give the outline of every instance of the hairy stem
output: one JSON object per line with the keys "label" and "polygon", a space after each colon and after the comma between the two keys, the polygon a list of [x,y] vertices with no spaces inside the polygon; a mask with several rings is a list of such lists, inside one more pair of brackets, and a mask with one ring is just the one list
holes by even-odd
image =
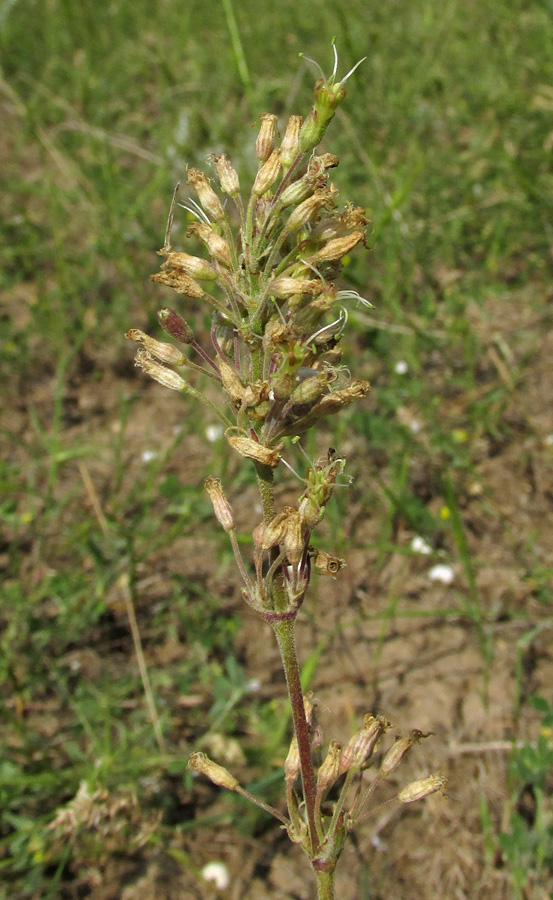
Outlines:
{"label": "hairy stem", "polygon": [[308,728],[305,712],[296,648],[294,627],[295,623],[293,619],[279,622],[273,626],[281,655],[293,716],[294,728],[298,743],[303,791],[307,815],[307,821],[311,845],[311,852],[314,856],[318,849],[319,841],[315,818],[316,788],[314,770],[311,758],[311,751]]}
{"label": "hairy stem", "polygon": [[334,870],[330,871],[324,871],[318,870],[315,872],[317,885],[317,894],[318,900],[334,900],[335,895],[334,892]]}

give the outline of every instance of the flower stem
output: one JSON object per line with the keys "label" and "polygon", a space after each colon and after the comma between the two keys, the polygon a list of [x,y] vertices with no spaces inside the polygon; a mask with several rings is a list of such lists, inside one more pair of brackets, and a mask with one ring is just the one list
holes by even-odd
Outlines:
{"label": "flower stem", "polygon": [[334,870],[330,871],[324,871],[318,870],[315,872],[317,885],[317,894],[318,900],[334,900]]}
{"label": "flower stem", "polygon": [[274,623],[274,629],[278,644],[285,673],[290,702],[293,716],[294,728],[298,743],[303,790],[311,847],[311,853],[315,855],[319,846],[319,841],[315,818],[316,788],[314,770],[311,758],[311,750],[297,657],[294,628],[295,622],[290,619]]}

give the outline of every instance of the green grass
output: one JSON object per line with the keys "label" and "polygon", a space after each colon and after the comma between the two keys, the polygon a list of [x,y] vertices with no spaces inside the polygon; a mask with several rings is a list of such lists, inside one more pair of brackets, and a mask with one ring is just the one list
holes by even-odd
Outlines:
{"label": "green grass", "polygon": [[[68,851],[46,829],[57,808],[74,797],[82,780],[111,790],[133,785],[146,809],[161,809],[168,835],[183,800],[170,779],[181,778],[187,751],[213,728],[242,735],[256,779],[266,764],[279,768],[286,739],[276,726],[274,701],[248,692],[248,674],[232,648],[240,624],[233,608],[208,592],[202,577],[171,566],[175,540],[201,537],[226,578],[231,559],[201,491],[202,461],[246,491],[252,480],[229,461],[221,441],[209,445],[199,410],[183,407],[180,432],[166,431],[152,409],[160,395],[135,372],[123,334],[132,324],[156,331],[156,309],[172,299],[147,279],[157,264],[171,192],[188,164],[204,167],[207,154],[227,150],[245,183],[255,171],[252,129],[260,112],[275,111],[281,116],[308,109],[314,73],[297,59],[300,50],[331,69],[331,37],[336,36],[341,73],[366,54],[326,144],[342,159],[336,177],[342,196],[367,207],[372,223],[370,255],[354,254],[344,275],[377,309],[352,312],[350,366],[375,383],[374,400],[338,424],[333,443],[355,442],[348,470],[356,480],[327,516],[338,549],[361,545],[346,517],[352,501],[359,519],[377,517],[377,539],[363,544],[377,570],[393,553],[406,553],[404,533],[422,534],[434,545],[433,559],[459,560],[463,586],[446,608],[403,609],[401,597],[384,597],[375,614],[387,629],[396,614],[458,617],[469,623],[481,648],[484,680],[494,653],[493,623],[501,617],[524,623],[527,612],[514,604],[491,610],[477,589],[478,539],[463,524],[483,451],[499,454],[519,437],[520,424],[504,414],[532,359],[542,326],[529,326],[521,351],[516,348],[521,304],[535,319],[545,314],[544,298],[551,289],[553,30],[551,3],[360,2],[304,4],[282,0],[259,16],[253,3],[178,2],[0,2],[2,235],[0,255],[2,338],[0,373],[6,402],[1,424],[0,558],[3,570],[0,678],[6,705],[0,767],[0,898],[70,897],[61,887],[72,864],[89,851],[79,842]],[[161,754],[149,720],[118,583],[128,573],[166,748]],[[550,571],[536,547],[540,534],[528,532],[518,544],[506,525],[501,536],[514,545],[538,611],[551,609]],[[94,512],[79,464],[92,476],[101,512]],[[476,502],[487,522],[495,518],[485,484]],[[497,337],[498,322],[513,315],[512,334]],[[179,707],[177,697],[199,696],[198,707]],[[174,398],[163,407],[171,424],[178,413]],[[167,647],[184,645],[183,653],[163,662]],[[398,359],[408,363],[408,377],[394,371]],[[176,244],[187,227],[183,213]]]}

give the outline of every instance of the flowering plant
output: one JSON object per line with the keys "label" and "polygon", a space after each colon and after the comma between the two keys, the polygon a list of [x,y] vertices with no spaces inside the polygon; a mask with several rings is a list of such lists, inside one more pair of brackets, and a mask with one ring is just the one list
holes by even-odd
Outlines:
{"label": "flowering plant", "polygon": [[[273,628],[280,652],[293,716],[294,734],[285,765],[286,815],[249,795],[228,771],[198,752],[191,755],[189,767],[230,790],[242,793],[273,814],[286,827],[290,840],[301,845],[311,862],[321,900],[334,897],[334,870],[346,839],[377,784],[394,770],[410,747],[424,736],[419,730],[398,738],[381,760],[377,775],[369,787],[363,785],[363,772],[372,763],[380,739],[391,726],[384,717],[367,714],[361,729],[342,747],[333,740],[318,770],[313,760],[322,743],[313,696],[302,692],[295,638],[295,624],[309,585],[312,566],[335,578],[345,561],[312,546],[312,534],[321,521],[346,461],[332,449],[308,468],[297,505],[276,509],[273,485],[288,441],[296,441],[325,417],[337,413],[369,392],[369,382],[353,379],[341,364],[341,340],[347,320],[345,302],[354,299],[366,303],[356,292],[339,290],[336,284],[345,255],[365,240],[366,216],[361,206],[341,206],[329,173],[340,162],[335,155],[316,151],[345,94],[344,83],[356,66],[340,81],[336,80],[337,51],[332,76],[316,81],[313,107],[305,120],[293,114],[277,147],[277,116],[263,114],[255,147],[259,165],[247,203],[243,201],[237,173],[226,154],[211,157],[218,181],[217,191],[204,173],[189,167],[187,181],[198,197],[186,206],[197,218],[187,231],[205,246],[209,260],[172,249],[170,239],[176,193],[173,199],[162,255],[165,260],[153,281],[172,287],[179,295],[208,303],[212,308],[211,352],[199,346],[182,315],[170,307],[159,310],[159,322],[167,334],[197,354],[195,363],[173,343],[162,342],[134,328],[126,336],[139,344],[135,364],[167,388],[190,394],[210,406],[225,425],[225,436],[231,448],[255,466],[264,518],[253,530],[253,565],[244,560],[236,535],[232,509],[217,478],[209,476],[204,483],[219,522],[229,536],[242,581],[244,601]],[[445,780],[436,774],[406,787],[394,799],[407,804],[444,788]],[[221,386],[223,408],[194,388],[185,376],[200,371]],[[220,195],[230,198],[229,210]]]}

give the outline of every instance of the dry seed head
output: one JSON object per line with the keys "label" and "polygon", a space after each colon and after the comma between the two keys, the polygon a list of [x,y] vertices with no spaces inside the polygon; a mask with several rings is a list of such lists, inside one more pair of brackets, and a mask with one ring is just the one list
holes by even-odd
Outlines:
{"label": "dry seed head", "polygon": [[189,184],[191,184],[198,194],[201,205],[210,218],[214,221],[220,221],[225,218],[225,214],[224,209],[219,198],[211,186],[208,178],[204,173],[194,168],[189,168],[187,174]]}
{"label": "dry seed head", "polygon": [[307,170],[308,174],[317,178],[324,174],[328,168],[333,168],[339,166],[339,157],[330,153],[325,153],[321,155],[312,157],[309,161]]}
{"label": "dry seed head", "polygon": [[350,386],[342,390],[324,396],[313,409],[311,413],[318,418],[339,411],[339,410],[364,396],[370,389],[370,382],[357,380],[353,382]]}
{"label": "dry seed head", "polygon": [[174,269],[170,269],[172,270],[159,272],[150,276],[150,280],[156,283],[163,284],[172,288],[178,293],[188,297],[199,299],[205,295],[205,292],[199,283],[185,273]]}
{"label": "dry seed head", "polygon": [[277,467],[280,460],[280,452],[283,448],[283,443],[273,448],[269,448],[250,438],[229,434],[229,429],[226,430],[225,435],[228,442],[241,456],[248,458],[273,468]]}
{"label": "dry seed head", "polygon": [[317,777],[317,792],[320,795],[329,790],[340,775],[340,762],[341,748],[339,744],[334,740],[330,742],[327,754],[319,769]]}
{"label": "dry seed head", "polygon": [[188,390],[189,386],[185,380],[175,372],[156,362],[148,351],[142,350],[138,350],[136,354],[134,363],[136,367],[140,368],[157,382],[168,388],[179,392]]}
{"label": "dry seed head", "polygon": [[233,531],[234,526],[232,510],[225,496],[219,479],[209,476],[203,483],[213,505],[215,516],[226,532]]}
{"label": "dry seed head", "polygon": [[257,172],[252,189],[252,194],[257,197],[261,197],[273,185],[277,178],[281,167],[279,150],[274,150],[268,159],[263,164]]}
{"label": "dry seed head", "polygon": [[284,137],[281,143],[281,159],[283,167],[287,170],[292,164],[299,152],[300,136],[300,131],[302,123],[302,117],[298,115],[292,115],[289,120],[286,129]]}
{"label": "dry seed head", "polygon": [[171,336],[182,343],[189,344],[193,341],[193,333],[191,328],[182,317],[174,310],[170,308],[163,308],[158,311],[158,320],[162,328]]}
{"label": "dry seed head", "polygon": [[446,791],[447,780],[443,775],[436,774],[409,784],[397,795],[397,799],[402,803],[410,803],[424,798],[440,790],[444,796],[447,796]]}
{"label": "dry seed head", "polygon": [[259,162],[263,163],[268,160],[272,153],[273,153],[277,122],[277,115],[267,113],[262,116],[260,130],[256,142],[256,154]]}
{"label": "dry seed head", "polygon": [[219,157],[212,155],[211,158],[215,166],[221,187],[224,193],[234,197],[239,193],[239,182],[238,175],[231,163],[227,155],[224,153]]}
{"label": "dry seed head", "polygon": [[215,784],[219,786],[224,787],[231,791],[235,791],[239,787],[239,783],[226,769],[210,760],[204,753],[196,752],[190,755],[187,767],[189,770],[198,772],[206,776]]}
{"label": "dry seed head", "polygon": [[146,351],[158,360],[169,365],[184,365],[186,362],[186,358],[182,352],[172,344],[159,341],[151,337],[139,329],[132,328],[125,334],[127,338],[143,345]]}
{"label": "dry seed head", "polygon": [[191,277],[203,280],[213,281],[217,279],[218,273],[212,264],[200,257],[193,256],[184,252],[170,251],[166,253],[166,262],[160,267],[163,271],[172,269],[181,270]]}

